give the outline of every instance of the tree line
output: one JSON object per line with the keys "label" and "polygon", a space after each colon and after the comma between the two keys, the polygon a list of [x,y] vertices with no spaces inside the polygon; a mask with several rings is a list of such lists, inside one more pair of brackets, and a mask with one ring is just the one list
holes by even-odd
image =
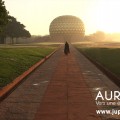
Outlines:
{"label": "tree line", "polygon": [[95,33],[88,35],[86,35],[84,39],[88,41],[95,42],[104,42],[106,40],[106,36],[108,36],[102,31],[96,31]]}
{"label": "tree line", "polygon": [[4,43],[7,37],[10,37],[11,39],[11,43],[14,43],[14,38],[17,38],[15,39],[22,37],[31,37],[31,34],[25,29],[25,25],[24,25],[18,21],[17,20],[17,19],[12,16],[10,16],[8,11],[7,11],[3,0],[0,0],[0,43]]}

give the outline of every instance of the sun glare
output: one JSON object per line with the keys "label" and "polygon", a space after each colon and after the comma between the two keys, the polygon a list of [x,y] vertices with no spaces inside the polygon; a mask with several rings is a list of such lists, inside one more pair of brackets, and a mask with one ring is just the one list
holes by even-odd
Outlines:
{"label": "sun glare", "polygon": [[[72,0],[68,1],[70,0],[63,1],[65,0],[58,1],[60,0],[52,0],[52,2],[48,1],[50,0],[39,1],[41,0],[36,0],[36,2],[33,1],[35,0],[26,0],[27,8],[24,4],[23,0],[12,0],[12,2],[8,0],[9,1],[6,0],[6,6],[11,15],[15,16],[16,18],[26,25],[26,28],[29,29],[32,34],[40,34],[42,35],[49,34],[49,27],[50,23],[55,17],[63,15],[71,15],[79,17],[82,21],[83,20],[85,27],[85,34],[91,34],[97,31],[102,31],[108,33],[116,33],[114,32],[120,33],[120,13],[119,15],[120,7],[120,0]],[[13,8],[14,5],[14,10]],[[21,7],[20,5],[21,3]]]}
{"label": "sun glare", "polygon": [[97,7],[94,13],[95,23],[98,29],[106,32],[111,33],[120,32],[120,17],[119,13],[120,9],[119,4],[120,6],[120,1],[118,0],[107,0],[105,1],[103,3],[103,1],[100,3],[98,3]]}

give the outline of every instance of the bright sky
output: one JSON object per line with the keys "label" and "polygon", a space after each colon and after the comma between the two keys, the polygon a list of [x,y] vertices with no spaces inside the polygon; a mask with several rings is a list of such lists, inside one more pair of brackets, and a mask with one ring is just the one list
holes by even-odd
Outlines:
{"label": "bright sky", "polygon": [[5,5],[7,10],[9,11],[10,15],[14,16],[19,21],[25,25],[27,30],[29,30],[32,35],[44,35],[49,34],[49,26],[52,20],[57,17],[63,15],[71,15],[79,17],[84,23],[85,27],[85,30],[86,34],[90,34],[95,32],[99,30],[109,33],[114,32],[120,32],[120,13],[119,15],[120,9],[120,0],[5,0]]}

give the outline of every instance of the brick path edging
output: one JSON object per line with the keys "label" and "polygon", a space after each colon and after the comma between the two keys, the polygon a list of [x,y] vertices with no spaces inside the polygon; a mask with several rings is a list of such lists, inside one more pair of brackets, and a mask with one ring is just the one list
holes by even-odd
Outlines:
{"label": "brick path edging", "polygon": [[25,77],[26,77],[31,73],[39,66],[42,64],[54,54],[59,48],[59,47],[51,53],[48,55],[44,57],[46,58],[44,58],[35,64],[26,71],[16,78],[10,83],[4,87],[0,90],[0,101],[1,101],[9,95],[10,93],[11,92],[22,82]]}

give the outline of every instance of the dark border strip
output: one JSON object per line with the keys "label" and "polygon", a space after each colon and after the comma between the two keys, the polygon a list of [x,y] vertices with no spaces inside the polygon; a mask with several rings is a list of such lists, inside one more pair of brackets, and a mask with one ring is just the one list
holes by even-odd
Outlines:
{"label": "dark border strip", "polygon": [[81,54],[82,52],[82,56],[83,55],[90,61],[99,69],[109,78],[119,87],[120,87],[120,80],[115,74],[110,71],[105,67],[98,62],[94,60],[86,54],[86,53],[79,49],[78,52],[79,50]]}
{"label": "dark border strip", "polygon": [[31,73],[38,67],[42,64],[54,54],[60,47],[58,48],[51,53],[47,56],[35,64],[22,74],[13,80],[11,83],[0,89],[0,101],[4,100],[13,90],[14,92],[15,87],[16,89],[24,79],[25,78]]}

